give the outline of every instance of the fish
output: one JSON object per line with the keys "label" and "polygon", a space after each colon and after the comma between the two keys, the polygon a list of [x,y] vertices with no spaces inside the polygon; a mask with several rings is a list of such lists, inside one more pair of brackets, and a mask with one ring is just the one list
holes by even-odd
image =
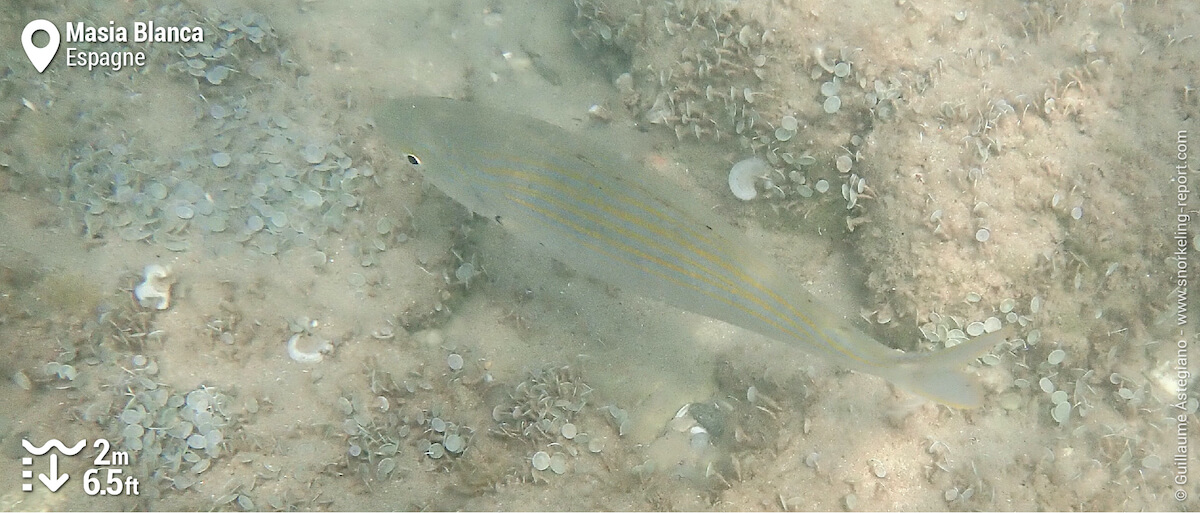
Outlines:
{"label": "fish", "polygon": [[612,143],[535,118],[462,100],[437,97],[407,97],[382,102],[373,115],[374,126],[386,146],[397,150],[428,183],[476,214],[496,221],[514,237],[537,245],[545,253],[577,271],[622,290],[744,328],[827,359],[839,366],[884,378],[900,388],[956,408],[974,408],[983,405],[984,393],[977,378],[963,369],[1006,338],[1011,328],[990,333],[954,346],[933,351],[905,352],[883,345],[858,327],[854,320],[834,312],[724,220],[695,206],[696,201],[621,153]]}

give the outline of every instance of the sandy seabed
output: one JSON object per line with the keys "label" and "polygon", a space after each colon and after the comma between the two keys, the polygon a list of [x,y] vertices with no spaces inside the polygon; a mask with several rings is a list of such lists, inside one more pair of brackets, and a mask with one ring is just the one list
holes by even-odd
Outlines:
{"label": "sandy seabed", "polygon": [[[0,345],[4,347],[0,401],[0,508],[8,510],[224,509],[298,510],[1196,510],[1196,489],[1175,455],[1197,428],[1195,390],[1186,357],[1194,331],[1176,322],[1191,287],[1176,283],[1192,243],[1191,199],[1178,206],[1180,180],[1197,170],[1186,154],[1200,108],[1197,7],[1188,2],[636,2],[237,2],[163,4],[19,2],[0,15],[0,33],[15,36],[30,19],[204,26],[207,45],[90,43],[92,51],[146,51],[146,67],[89,71],[55,62],[38,75],[15,44],[0,50]],[[786,344],[616,290],[553,261],[429,187],[374,130],[372,109],[388,99],[416,94],[457,97],[530,115],[612,145],[739,230],[838,312],[861,319],[875,337],[903,350],[941,349],[993,317],[1019,334],[976,365],[988,394],[983,408],[961,411],[923,402],[876,377],[839,370]],[[21,439],[106,440],[134,457],[123,473],[139,478],[139,495],[88,496],[83,487],[97,449],[59,462],[72,477],[63,490],[21,492]],[[756,154],[778,169],[756,181],[758,198],[740,202],[728,191],[727,174],[733,163]],[[170,305],[162,311],[138,305],[132,294],[148,264],[169,266]],[[787,115],[797,120],[795,133],[777,133]]]}

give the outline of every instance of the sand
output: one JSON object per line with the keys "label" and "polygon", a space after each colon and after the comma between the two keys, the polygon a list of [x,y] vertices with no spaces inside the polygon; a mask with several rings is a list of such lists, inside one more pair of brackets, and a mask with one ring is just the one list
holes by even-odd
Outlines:
{"label": "sand", "polygon": [[[221,85],[187,74],[184,44],[150,44],[146,68],[90,72],[56,62],[39,75],[14,44],[1,50],[6,71],[0,90],[0,338],[6,348],[0,398],[0,509],[652,510],[1195,510],[1194,483],[1176,484],[1177,431],[1197,428],[1190,377],[1183,402],[1176,397],[1177,340],[1195,341],[1190,326],[1177,327],[1177,176],[1180,149],[1195,131],[1198,12],[1186,3],[677,2],[675,3],[421,2],[287,3],[21,5],[0,15],[0,32],[17,35],[28,20],[205,23],[234,35],[261,19],[271,27],[261,42],[238,41],[234,55],[207,59],[235,70]],[[985,407],[963,411],[925,402],[873,376],[841,371],[782,342],[629,294],[581,276],[469,213],[423,181],[372,129],[371,110],[383,101],[412,94],[452,96],[528,114],[619,146],[651,172],[728,221],[838,312],[863,319],[875,337],[903,350],[936,350],[952,330],[993,316],[1017,327],[1020,338],[976,368],[988,391]],[[59,460],[71,479],[60,492],[21,492],[21,441],[106,439],[123,449],[121,411],[149,396],[152,387],[182,397],[195,390],[222,394],[219,451],[192,451],[208,467],[198,474],[142,455],[122,471],[141,480],[140,495],[87,496],[81,486],[97,452]],[[211,230],[209,213],[183,221],[160,209],[147,237],[135,238],[117,191],[126,179],[133,188],[191,180],[212,197],[185,200],[229,213],[225,230]],[[812,166],[788,166],[749,203],[732,197],[726,176],[733,163],[771,150],[814,156]],[[171,306],[161,312],[138,306],[131,293],[148,263],[171,267]],[[264,179],[274,185],[262,198],[289,219],[245,236],[248,190]],[[825,114],[820,89],[838,60],[851,64],[837,114]],[[274,174],[283,167],[308,170],[301,150],[311,143],[344,154],[358,171],[353,179],[333,152],[304,175]],[[303,347],[332,346],[315,364],[290,360],[285,345],[294,334]],[[1040,379],[1069,392],[1070,416],[1058,423]],[[828,193],[802,197],[788,170],[832,184]],[[530,464],[537,450],[567,458],[562,475]],[[771,138],[783,115],[799,119],[798,132],[785,144]],[[452,432],[468,441],[463,453],[430,457]],[[310,209],[282,186],[320,190],[322,206]],[[866,185],[851,209],[839,190],[860,176]],[[306,179],[336,175],[354,185],[321,189]],[[46,374],[47,362],[72,365],[74,380]],[[568,420],[587,436],[567,440],[560,430]],[[217,150],[235,156],[227,168],[211,165]],[[467,261],[480,273],[465,282],[455,275]],[[155,362],[156,373],[131,363],[134,354]],[[834,162],[852,156],[852,173],[839,173]],[[521,423],[541,407],[549,422]],[[1062,364],[1046,362],[1055,348],[1067,353]],[[446,364],[452,353],[464,358],[462,371]],[[352,205],[324,215],[347,194]],[[101,51],[141,47],[94,43]],[[46,457],[39,457],[33,474],[48,472]],[[1006,298],[1019,322],[1007,321]]]}

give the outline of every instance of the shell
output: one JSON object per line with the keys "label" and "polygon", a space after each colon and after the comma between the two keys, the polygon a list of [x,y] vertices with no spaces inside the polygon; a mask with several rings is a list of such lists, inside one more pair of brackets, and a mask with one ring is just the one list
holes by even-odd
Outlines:
{"label": "shell", "polygon": [[768,165],[763,159],[756,157],[751,157],[738,162],[731,168],[728,179],[731,192],[740,200],[747,201],[754,199],[758,194],[754,183],[757,178],[768,173],[770,169]]}
{"label": "shell", "polygon": [[134,289],[134,294],[140,306],[147,308],[153,308],[157,310],[164,310],[168,308],[170,303],[171,274],[169,268],[156,264],[150,264],[145,267],[143,273],[143,281]]}

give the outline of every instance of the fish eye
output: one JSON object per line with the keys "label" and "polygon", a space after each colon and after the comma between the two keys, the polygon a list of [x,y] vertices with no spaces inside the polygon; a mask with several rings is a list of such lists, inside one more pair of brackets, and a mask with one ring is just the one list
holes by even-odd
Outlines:
{"label": "fish eye", "polygon": [[408,161],[411,165],[418,166],[422,163],[421,162],[419,158],[415,155],[411,154],[407,154],[406,157]]}

